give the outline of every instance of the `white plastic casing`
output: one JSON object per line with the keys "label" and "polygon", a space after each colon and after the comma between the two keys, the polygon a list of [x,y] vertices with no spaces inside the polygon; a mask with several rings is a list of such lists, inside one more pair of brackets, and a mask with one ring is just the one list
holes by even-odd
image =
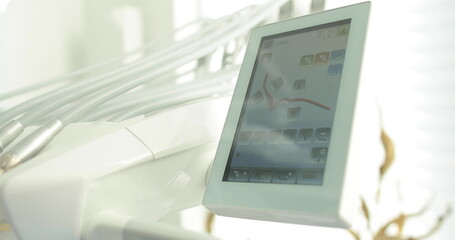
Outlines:
{"label": "white plastic casing", "polygon": [[[357,188],[355,179],[356,165],[348,158],[348,152],[355,106],[356,96],[370,5],[368,2],[328,11],[261,27],[253,30],[234,94],[208,183],[203,203],[205,207],[219,215],[261,220],[346,228],[350,226],[358,200]],[[340,21],[345,19],[351,19],[349,36],[339,92],[324,176],[323,185],[282,184],[272,183],[242,182],[222,181],[227,167],[229,156],[241,114],[262,37],[283,33],[332,22]]]}
{"label": "white plastic casing", "polygon": [[[146,118],[141,118],[121,123],[88,123],[72,124],[63,130],[46,149],[33,159],[20,165],[0,177],[0,239],[19,239],[26,240],[42,239],[81,240],[84,236],[90,239],[90,233],[98,232],[96,226],[89,227],[92,220],[103,213],[108,212],[127,218],[137,218],[152,223],[170,213],[201,204],[205,186],[206,172],[214,156],[228,107],[229,98],[218,98],[163,111]],[[123,239],[123,226],[119,226],[118,233],[119,239]]]}

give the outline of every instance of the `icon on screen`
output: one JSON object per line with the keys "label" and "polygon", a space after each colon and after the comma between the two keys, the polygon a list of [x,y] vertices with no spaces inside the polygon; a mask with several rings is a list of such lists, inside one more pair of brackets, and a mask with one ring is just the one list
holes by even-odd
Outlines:
{"label": "icon on screen", "polygon": [[255,131],[254,133],[253,131],[252,144],[258,145],[261,144],[264,144],[266,140],[266,138],[267,132],[265,131]]}
{"label": "icon on screen", "polygon": [[321,169],[305,169],[297,172],[297,184],[314,185],[322,185],[323,181],[323,170]]}
{"label": "icon on screen", "polygon": [[342,49],[344,50],[340,50],[332,51],[330,58],[330,62],[333,63],[339,63],[344,61],[346,50]]}
{"label": "icon on screen", "polygon": [[337,78],[341,77],[343,66],[343,64],[335,64],[337,65],[333,65],[329,66],[327,74],[328,79],[329,78]]}
{"label": "icon on screen", "polygon": [[349,34],[350,26],[351,25],[342,25],[344,26],[339,26],[337,29],[337,35],[340,36],[348,35]]}
{"label": "icon on screen", "polygon": [[261,182],[265,183],[267,182],[271,182],[272,176],[272,171],[270,170],[253,170],[253,171],[250,176],[250,182]]}
{"label": "icon on screen", "polygon": [[314,63],[314,54],[310,55],[306,55],[301,57],[300,63],[300,67],[302,67],[310,65]]}
{"label": "icon on screen", "polygon": [[311,143],[313,138],[313,131],[315,131],[311,128],[306,128],[304,129],[300,129],[298,135],[297,139],[297,143]]}
{"label": "icon on screen", "polygon": [[324,164],[327,158],[327,148],[313,148],[311,152],[311,163],[316,164]]}
{"label": "icon on screen", "polygon": [[316,128],[315,138],[315,142],[318,143],[327,143],[329,142],[331,129],[329,128],[318,128],[317,130]]}
{"label": "icon on screen", "polygon": [[293,170],[275,170],[273,174],[272,181],[274,183],[282,183],[293,184],[296,182],[296,178],[297,176],[295,171]]}
{"label": "icon on screen", "polygon": [[261,103],[264,99],[264,97],[261,91],[257,91],[251,98],[251,103],[254,105]]}
{"label": "icon on screen", "polygon": [[267,144],[276,144],[280,143],[281,137],[281,130],[273,130],[269,131],[267,138]]}
{"label": "icon on screen", "polygon": [[272,57],[272,53],[265,53],[261,55],[260,61],[263,63],[268,63],[270,62]]}
{"label": "icon on screen", "polygon": [[247,182],[249,179],[250,171],[247,169],[231,169],[229,172],[229,179],[227,180],[232,181]]}
{"label": "icon on screen", "polygon": [[248,145],[251,141],[252,136],[252,132],[248,131],[241,131],[238,140],[238,145]]}
{"label": "icon on screen", "polygon": [[325,64],[329,62],[329,52],[324,52],[316,54],[315,59],[315,64]]}
{"label": "icon on screen", "polygon": [[300,79],[302,80],[296,80],[293,85],[292,90],[297,91],[304,91],[306,83],[306,80],[304,79]]}
{"label": "icon on screen", "polygon": [[263,44],[263,48],[265,49],[269,49],[273,47],[274,40],[267,40],[269,41],[265,41]]}
{"label": "icon on screen", "polygon": [[301,110],[301,108],[299,107],[295,107],[291,108],[288,108],[287,113],[287,120],[290,121],[297,121],[299,117]]}
{"label": "icon on screen", "polygon": [[282,87],[284,83],[284,80],[280,77],[278,78],[277,78],[271,81],[272,89],[274,91],[276,91]]}
{"label": "icon on screen", "polygon": [[283,143],[287,144],[291,144],[295,143],[296,139],[297,130],[293,129],[288,129],[283,131]]}

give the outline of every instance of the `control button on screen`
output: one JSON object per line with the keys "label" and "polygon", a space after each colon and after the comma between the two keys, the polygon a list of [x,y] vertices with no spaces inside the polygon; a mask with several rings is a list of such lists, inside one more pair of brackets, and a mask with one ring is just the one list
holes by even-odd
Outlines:
{"label": "control button on screen", "polygon": [[294,144],[296,140],[296,138],[297,130],[293,129],[288,129],[283,131],[283,140],[282,140],[284,144]]}
{"label": "control button on screen", "polygon": [[294,83],[292,87],[292,90],[297,91],[303,92],[305,90],[306,80],[304,79],[300,79],[302,80],[298,80],[294,81]]}
{"label": "control button on screen", "polygon": [[327,148],[313,148],[311,152],[311,163],[316,164],[323,164],[326,162],[327,156]]}
{"label": "control button on screen", "polygon": [[327,77],[330,78],[340,78],[342,73],[343,65],[344,64],[335,64],[337,65],[333,65],[329,66],[327,73]]}
{"label": "control button on screen", "polygon": [[273,47],[273,45],[274,41],[272,40],[268,40],[270,41],[265,41],[263,47],[265,49],[269,49]]}
{"label": "control button on screen", "polygon": [[306,55],[301,57],[300,66],[302,67],[312,65],[314,62],[314,54],[310,55]]}
{"label": "control button on screen", "polygon": [[252,136],[252,132],[248,131],[242,131],[244,132],[240,132],[240,134],[238,142],[239,145],[247,145],[251,142]]}
{"label": "control button on screen", "polygon": [[301,110],[301,108],[299,107],[295,107],[291,108],[288,108],[287,113],[287,117],[288,121],[297,121],[299,117]]}
{"label": "control button on screen", "polygon": [[295,184],[297,176],[296,171],[292,170],[275,170],[273,174],[272,182],[275,183],[276,183]]}
{"label": "control button on screen", "polygon": [[345,58],[345,54],[346,50],[335,50],[337,51],[332,51],[330,59],[331,64],[332,63],[343,62],[344,58]]}
{"label": "control button on screen", "polygon": [[324,64],[328,63],[329,59],[329,52],[324,52],[316,54],[315,59],[315,63],[318,64]]}
{"label": "control button on screen", "polygon": [[297,176],[297,182],[298,184],[317,185],[322,185],[323,177],[323,170],[321,169],[304,169],[306,170],[302,170],[298,171]]}
{"label": "control button on screen", "polygon": [[250,182],[254,182],[267,183],[271,182],[272,176],[272,171],[270,170],[252,170],[252,172],[250,176]]}
{"label": "control button on screen", "polygon": [[246,182],[249,180],[250,170],[246,169],[231,169],[229,172],[229,181]]}
{"label": "control button on screen", "polygon": [[260,104],[264,99],[264,97],[261,91],[257,91],[252,97],[251,99],[251,103],[254,105]]}
{"label": "control button on screen", "polygon": [[306,128],[304,129],[300,129],[297,138],[297,143],[311,143],[313,140],[313,134],[314,130],[311,128]]}
{"label": "control button on screen", "polygon": [[276,144],[280,143],[281,137],[281,130],[273,130],[269,131],[269,133],[267,137],[267,143],[270,144]]}
{"label": "control button on screen", "polygon": [[318,143],[328,143],[330,138],[331,130],[330,128],[318,128],[317,130],[316,128],[315,138],[315,142]]}
{"label": "control button on screen", "polygon": [[262,54],[261,57],[261,62],[266,64],[270,63],[272,57],[272,53],[264,53],[266,54]]}
{"label": "control button on screen", "polygon": [[278,78],[277,78],[271,81],[272,90],[274,91],[278,91],[283,85],[284,84],[284,80],[280,77]]}
{"label": "control button on screen", "polygon": [[257,131],[253,132],[252,144],[257,145],[264,144],[266,140],[267,132],[268,131]]}

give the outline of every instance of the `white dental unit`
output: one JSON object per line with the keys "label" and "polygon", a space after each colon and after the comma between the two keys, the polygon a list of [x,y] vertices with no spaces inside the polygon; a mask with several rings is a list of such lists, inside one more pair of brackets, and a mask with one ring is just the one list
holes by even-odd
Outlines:
{"label": "white dental unit", "polygon": [[[3,149],[1,167],[5,171],[0,177],[0,239],[119,240],[144,239],[176,240],[191,239],[216,239],[209,235],[192,232],[156,222],[166,215],[202,204],[216,214],[252,219],[336,227],[350,227],[358,196],[352,179],[355,175],[348,152],[370,3],[363,3],[351,6],[258,27],[252,31],[244,59],[232,98],[225,93],[234,89],[229,79],[237,74],[235,68],[222,74],[221,80],[209,86],[199,83],[180,92],[169,92],[180,97],[168,102],[162,100],[171,95],[162,94],[161,98],[156,97],[151,104],[139,109],[132,109],[128,106],[113,118],[124,121],[111,122],[99,121],[92,122],[76,121],[71,106],[45,129],[33,141],[21,136]],[[105,102],[108,94],[126,93],[126,85],[119,80],[117,90],[102,92],[102,96],[84,104],[91,107],[84,117],[77,117],[84,120],[101,113],[96,107]],[[127,85],[131,89],[160,73],[179,65],[170,61],[156,65],[156,72]],[[19,119],[11,125],[23,125],[25,136],[43,129],[26,124],[28,115]],[[37,139],[50,143],[32,151],[26,143],[36,143]],[[199,52],[197,45],[188,50],[183,43],[181,53]],[[270,5],[256,11],[266,15]],[[122,99],[112,105],[112,109],[126,100]],[[17,128],[13,131],[5,131],[7,140]],[[215,37],[207,39],[218,45]],[[196,58],[201,55],[193,54],[188,59]],[[232,25],[232,29],[238,29],[240,25]]]}

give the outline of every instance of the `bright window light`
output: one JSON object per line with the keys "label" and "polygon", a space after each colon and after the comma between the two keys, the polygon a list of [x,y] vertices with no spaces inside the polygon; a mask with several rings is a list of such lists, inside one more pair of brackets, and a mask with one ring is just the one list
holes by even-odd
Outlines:
{"label": "bright window light", "polygon": [[10,1],[11,0],[0,0],[0,13],[5,11]]}

